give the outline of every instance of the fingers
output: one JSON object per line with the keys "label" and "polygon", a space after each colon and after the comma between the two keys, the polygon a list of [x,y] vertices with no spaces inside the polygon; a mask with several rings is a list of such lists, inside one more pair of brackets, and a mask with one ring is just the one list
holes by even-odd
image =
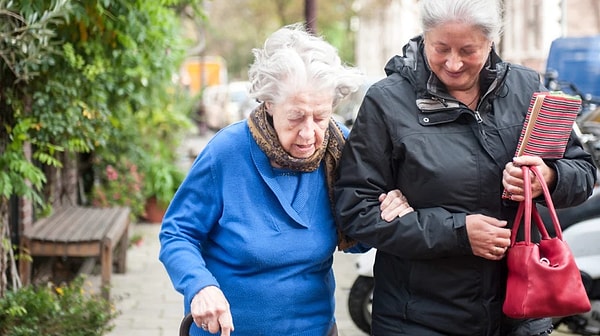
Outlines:
{"label": "fingers", "polygon": [[504,188],[509,194],[511,200],[518,201],[522,201],[524,193],[523,185],[524,187],[523,177],[523,173],[520,167],[518,167],[511,162],[508,162],[505,166],[503,173],[503,177],[502,182]]}
{"label": "fingers", "polygon": [[400,204],[398,204],[392,208],[389,208],[381,212],[381,218],[386,221],[390,222],[399,217],[401,217],[405,215],[414,211],[414,209],[407,204],[409,203],[404,202]]}
{"label": "fingers", "polygon": [[212,319],[204,324],[208,327],[203,329],[208,331],[213,334],[221,332],[221,336],[229,336],[234,330],[231,314],[227,311],[222,314],[216,319]]}
{"label": "fingers", "polygon": [[512,162],[515,166],[519,167],[524,166],[538,166],[545,165],[545,164],[542,158],[538,156],[522,155],[523,156],[514,157]]}
{"label": "fingers", "polygon": [[398,201],[402,202],[406,202],[407,201],[405,196],[397,189],[393,189],[395,190],[392,190],[387,193],[383,193],[379,196],[379,200],[381,203],[380,208],[383,210],[387,208],[394,203],[397,203]]}
{"label": "fingers", "polygon": [[414,211],[407,201],[406,197],[397,189],[396,189],[386,193],[384,193],[379,196],[381,214],[381,218],[386,221],[390,222],[394,220],[395,218],[404,216],[406,214]]}
{"label": "fingers", "polygon": [[218,320],[219,322],[221,332],[221,336],[230,336],[231,332],[233,332],[234,328],[231,314],[224,314],[220,316]]}
{"label": "fingers", "polygon": [[230,314],[222,314],[216,321],[212,319],[207,322],[201,322],[199,325],[200,328],[213,334],[220,332],[222,336],[229,336],[234,330],[232,319]]}
{"label": "fingers", "polygon": [[508,249],[508,247],[502,247],[494,246],[481,257],[483,257],[490,260],[498,260],[502,259],[505,255]]}
{"label": "fingers", "polygon": [[[515,157],[512,162],[507,163],[503,172],[503,177],[502,182],[503,186],[509,194],[511,200],[516,201],[524,201],[524,185],[522,168],[521,167],[525,165],[530,166],[537,166],[542,175],[540,178],[543,178],[549,186],[553,185],[556,178],[556,174],[554,170],[547,166],[541,158],[536,156],[522,156],[518,157]],[[532,198],[534,198],[542,194],[542,190],[541,185],[537,177],[534,174],[530,174]]]}
{"label": "fingers", "polygon": [[192,300],[191,305],[191,311],[194,321],[198,327],[213,334],[220,332],[224,336],[228,336],[234,330],[233,321],[230,310],[229,303],[220,289],[215,286],[207,286],[197,293]]}
{"label": "fingers", "polygon": [[499,260],[503,258],[510,244],[510,230],[506,228],[507,222],[496,219],[492,217],[481,215],[467,215],[466,222],[467,233],[473,254],[491,260]]}

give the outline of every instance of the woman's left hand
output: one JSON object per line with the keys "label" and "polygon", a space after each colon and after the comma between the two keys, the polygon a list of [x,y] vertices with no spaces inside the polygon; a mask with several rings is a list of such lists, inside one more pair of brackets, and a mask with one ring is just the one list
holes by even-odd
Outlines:
{"label": "woman's left hand", "polygon": [[379,197],[381,214],[381,218],[386,221],[390,222],[396,218],[401,217],[408,213],[415,211],[410,205],[405,197],[399,189],[395,189],[386,193],[382,193]]}
{"label": "woman's left hand", "polygon": [[[549,188],[552,188],[556,179],[556,173],[553,169],[546,165],[542,158],[535,156],[522,156],[518,157],[515,157],[512,162],[507,163],[503,172],[503,177],[502,182],[504,187],[509,194],[512,201],[524,201],[524,189],[523,172],[520,166],[536,166],[541,173]],[[531,190],[533,198],[537,197],[542,194],[543,191],[540,183],[535,175],[531,173]]]}

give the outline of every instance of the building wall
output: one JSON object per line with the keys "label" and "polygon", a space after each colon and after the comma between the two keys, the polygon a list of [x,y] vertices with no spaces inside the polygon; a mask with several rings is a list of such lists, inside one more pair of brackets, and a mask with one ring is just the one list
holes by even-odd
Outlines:
{"label": "building wall", "polygon": [[[545,69],[546,58],[552,41],[560,36],[582,36],[600,34],[600,0],[561,0],[532,0],[504,0],[505,16],[504,34],[497,44],[498,50],[504,60],[529,66],[541,72]],[[417,0],[357,0],[357,9],[359,25],[357,33],[357,65],[370,76],[384,76],[383,67],[391,57],[402,52],[401,48],[409,38],[419,33],[418,11]]]}
{"label": "building wall", "polygon": [[500,53],[503,59],[510,62],[522,64],[533,68],[542,72],[545,66],[545,57],[548,53],[552,41],[561,36],[561,25],[560,4],[559,0],[532,0],[528,1],[514,0],[505,0],[505,25],[504,33],[500,42]]}
{"label": "building wall", "polygon": [[402,48],[410,38],[419,33],[418,12],[415,0],[357,0],[356,8],[359,14],[359,26],[357,32],[356,64],[371,78],[384,77],[384,66],[392,56],[402,53]]}
{"label": "building wall", "polygon": [[565,28],[565,36],[587,36],[600,34],[600,1],[596,0],[564,0],[566,4],[566,18],[567,24]]}

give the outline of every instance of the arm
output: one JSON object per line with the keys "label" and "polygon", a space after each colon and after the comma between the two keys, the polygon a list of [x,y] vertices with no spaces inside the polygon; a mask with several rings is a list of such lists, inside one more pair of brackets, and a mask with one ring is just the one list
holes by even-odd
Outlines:
{"label": "arm", "polygon": [[364,100],[355,124],[344,149],[340,165],[339,177],[335,187],[336,197],[336,217],[346,234],[366,244],[395,255],[410,258],[434,258],[443,256],[472,254],[466,231],[466,215],[462,213],[451,213],[442,208],[417,209],[389,222],[381,218],[379,195],[399,187],[395,183],[394,170],[398,169],[394,160],[394,148],[387,130],[387,125],[381,108],[377,102],[383,101],[385,97],[376,97],[380,92],[375,92],[372,87]]}
{"label": "arm", "polygon": [[164,265],[177,291],[184,295],[185,307],[189,307],[196,324],[213,333],[221,331],[223,335],[229,335],[233,328],[233,323],[228,302],[215,279],[207,268],[201,252],[211,230],[218,221],[222,208],[222,201],[216,187],[214,170],[215,164],[209,148],[204,150],[194,163],[188,175],[178,190],[165,215],[159,235],[161,246],[159,258]]}
{"label": "arm", "polygon": [[159,254],[159,259],[164,265],[174,285],[175,289],[184,295],[187,306],[191,301],[193,296],[204,287],[211,285],[218,286],[218,283],[207,268],[201,252],[203,244],[207,239],[208,233],[218,220],[221,204],[218,193],[212,193],[216,188],[211,170],[213,165],[209,151],[205,150],[195,161],[188,175],[179,188],[165,214],[159,236],[161,247]]}
{"label": "arm", "polygon": [[[469,241],[473,254],[491,260],[498,260],[503,257],[510,243],[510,231],[501,228],[507,225],[507,221],[499,221],[492,217],[476,214],[478,215],[467,215],[465,220]],[[389,223],[397,217],[401,217],[414,211],[414,209],[409,205],[405,196],[397,189],[395,189],[386,194],[381,194],[379,198],[381,202],[381,217]]]}

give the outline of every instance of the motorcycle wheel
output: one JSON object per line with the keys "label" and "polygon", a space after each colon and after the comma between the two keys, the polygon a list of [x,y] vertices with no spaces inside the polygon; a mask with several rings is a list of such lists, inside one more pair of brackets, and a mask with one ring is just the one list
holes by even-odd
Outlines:
{"label": "motorcycle wheel", "polygon": [[373,277],[359,276],[352,285],[348,299],[348,303],[349,313],[351,318],[358,328],[365,332],[370,334],[371,328],[371,319],[372,303],[374,282]]}

